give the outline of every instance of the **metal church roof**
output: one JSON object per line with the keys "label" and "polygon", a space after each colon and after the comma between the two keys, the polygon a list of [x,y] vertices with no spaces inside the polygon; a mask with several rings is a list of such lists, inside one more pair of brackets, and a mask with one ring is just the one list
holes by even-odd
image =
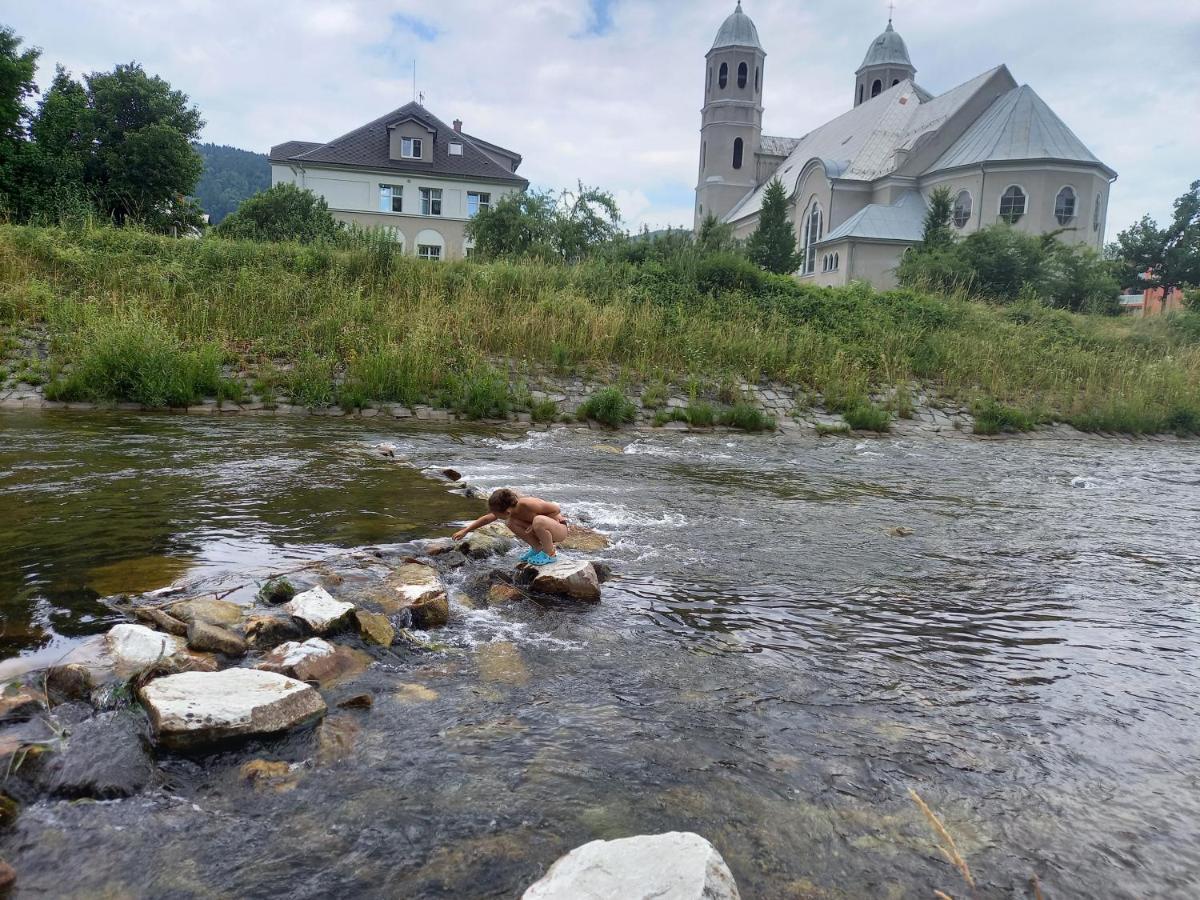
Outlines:
{"label": "metal church roof", "polygon": [[724,21],[719,30],[710,51],[725,47],[736,46],[745,46],[762,50],[756,27],[751,19],[742,11],[741,0],[738,1],[735,11]]}
{"label": "metal church roof", "polygon": [[1028,85],[1022,85],[999,97],[930,168],[929,172],[994,161],[1055,160],[1087,163],[1099,167],[1111,176],[1117,174],[1098,160],[1081,141]]}
{"label": "metal church roof", "polygon": [[915,191],[907,191],[892,205],[870,204],[852,216],[825,236],[819,243],[826,244],[849,238],[912,243],[921,241],[923,237],[923,222],[927,207],[921,195]]}
{"label": "metal church roof", "polygon": [[913,68],[905,43],[900,35],[894,31],[890,18],[886,28],[871,44],[858,72],[868,67],[882,65],[900,65]]}

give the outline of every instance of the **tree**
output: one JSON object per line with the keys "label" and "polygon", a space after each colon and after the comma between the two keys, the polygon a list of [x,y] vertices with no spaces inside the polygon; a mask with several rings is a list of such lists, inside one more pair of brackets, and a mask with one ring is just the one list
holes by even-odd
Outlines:
{"label": "tree", "polygon": [[733,227],[731,223],[722,223],[711,212],[705,216],[696,237],[696,244],[703,253],[716,253],[733,251],[738,243],[733,235]]}
{"label": "tree", "polygon": [[487,258],[535,256],[550,258],[554,255],[555,201],[550,193],[533,191],[508,194],[471,219],[466,228],[466,234],[474,243],[475,252]]}
{"label": "tree", "polygon": [[787,200],[782,182],[776,177],[768,185],[765,191],[757,228],[750,237],[747,246],[747,254],[752,261],[768,271],[778,274],[790,274],[800,267],[803,257],[797,250],[795,233],[787,214]]}
{"label": "tree", "polygon": [[326,201],[309,190],[302,189],[291,183],[281,183],[242,202],[236,211],[225,218],[215,230],[223,237],[261,241],[296,241],[303,244],[335,240],[340,227],[330,214]]}
{"label": "tree", "polygon": [[193,145],[204,161],[203,173],[195,189],[195,196],[209,217],[210,224],[216,225],[236,209],[242,201],[271,186],[270,164],[266,155],[222,145],[203,143]]}
{"label": "tree", "polygon": [[1173,289],[1189,284],[1200,284],[1200,181],[1194,181],[1186,193],[1176,199],[1171,223],[1162,229],[1148,215],[1118,235],[1115,251],[1120,263],[1119,277],[1125,286],[1141,283],[1148,287],[1158,287],[1164,289],[1164,298]]}
{"label": "tree", "polygon": [[612,242],[620,233],[620,211],[612,194],[593,187],[586,187],[579,181],[576,193],[565,189],[560,196],[555,217],[554,239],[557,251],[568,262],[578,261],[604,245]]}
{"label": "tree", "polygon": [[930,194],[929,207],[925,215],[923,225],[923,237],[920,250],[930,251],[944,248],[953,244],[954,238],[951,229],[951,219],[953,211],[953,202],[949,189],[944,187],[939,187]]}
{"label": "tree", "polygon": [[0,27],[0,142],[8,143],[24,138],[28,112],[26,101],[36,90],[34,76],[40,51],[36,48],[19,49],[22,41],[10,27]]}

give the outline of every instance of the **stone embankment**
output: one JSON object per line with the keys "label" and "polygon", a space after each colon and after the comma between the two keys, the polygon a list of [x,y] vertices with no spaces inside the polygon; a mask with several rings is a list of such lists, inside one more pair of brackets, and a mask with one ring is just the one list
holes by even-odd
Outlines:
{"label": "stone embankment", "polygon": [[[9,775],[0,788],[0,829],[12,823],[26,804],[64,799],[122,799],[164,784],[159,764],[173,753],[206,754],[278,734],[311,731],[314,752],[306,764],[261,758],[243,764],[243,778],[257,789],[287,790],[310,767],[332,764],[352,752],[359,729],[352,716],[370,714],[374,696],[352,687],[372,667],[386,662],[385,671],[420,667],[423,656],[444,651],[425,634],[450,625],[470,608],[495,604],[494,589],[505,589],[503,604],[589,606],[597,601],[609,566],[575,554],[601,551],[609,545],[603,534],[576,527],[563,547],[579,549],[542,569],[512,563],[517,541],[504,525],[497,522],[459,542],[440,538],[348,552],[262,582],[253,603],[242,604],[183,586],[136,596],[115,595],[105,602],[125,620],[80,646],[49,670],[29,672],[0,689],[0,764]],[[461,569],[464,588],[451,599],[446,580]],[[495,668],[495,658],[479,649],[481,677]],[[422,692],[409,673],[396,691]],[[0,875],[19,877],[0,861]],[[333,706],[345,711],[328,717]]]}

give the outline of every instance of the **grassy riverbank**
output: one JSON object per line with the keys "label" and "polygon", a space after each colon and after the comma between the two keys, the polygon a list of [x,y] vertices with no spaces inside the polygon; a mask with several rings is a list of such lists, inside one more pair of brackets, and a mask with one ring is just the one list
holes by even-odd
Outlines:
{"label": "grassy riverbank", "polygon": [[0,322],[10,349],[22,332],[34,327],[50,335],[50,360],[31,376],[46,379],[48,397],[186,404],[202,396],[255,394],[304,404],[429,401],[484,415],[528,400],[491,361],[513,359],[606,378],[684,385],[702,393],[764,378],[802,385],[835,409],[855,409],[869,393],[919,381],[960,402],[1001,404],[1032,423],[1056,418],[1086,429],[1136,433],[1200,431],[1200,316],[1140,321],[1073,315],[1032,305],[1001,307],[905,291],[878,294],[863,286],[823,291],[721,262],[629,265],[596,260],[573,268],[521,262],[429,264],[396,255],[386,243],[349,249],[163,238],[107,227],[80,232],[0,226]]}

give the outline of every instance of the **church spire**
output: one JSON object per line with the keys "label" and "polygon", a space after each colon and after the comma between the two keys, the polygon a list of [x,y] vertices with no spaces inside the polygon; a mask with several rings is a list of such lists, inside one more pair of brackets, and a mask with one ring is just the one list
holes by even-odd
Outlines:
{"label": "church spire", "polygon": [[875,38],[869,47],[862,64],[856,73],[854,107],[862,104],[906,79],[910,80],[915,76],[916,70],[911,61],[904,41],[893,26],[894,4],[889,4],[889,18],[885,30]]}

